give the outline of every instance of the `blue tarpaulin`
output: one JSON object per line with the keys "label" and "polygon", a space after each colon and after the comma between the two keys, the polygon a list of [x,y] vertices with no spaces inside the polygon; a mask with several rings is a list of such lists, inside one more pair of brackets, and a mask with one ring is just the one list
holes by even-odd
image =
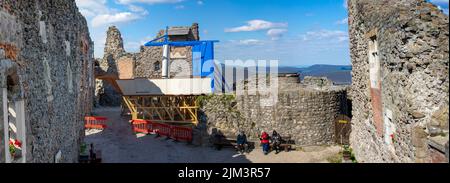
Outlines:
{"label": "blue tarpaulin", "polygon": [[[194,77],[210,77],[212,81],[211,87],[214,92],[214,74],[215,70],[214,59],[214,42],[220,42],[216,40],[210,41],[188,41],[170,42],[167,34],[163,36],[155,39],[145,44],[145,46],[149,47],[154,46],[162,46],[166,45],[173,46],[192,46],[192,56],[193,54],[192,63],[193,61],[192,68],[192,73]],[[161,42],[156,42],[159,40],[164,40]]]}
{"label": "blue tarpaulin", "polygon": [[212,42],[206,41],[201,44],[197,45],[194,45],[192,50],[193,54],[193,76],[207,77],[208,76],[214,73],[214,65],[210,64],[214,61],[214,42]]}

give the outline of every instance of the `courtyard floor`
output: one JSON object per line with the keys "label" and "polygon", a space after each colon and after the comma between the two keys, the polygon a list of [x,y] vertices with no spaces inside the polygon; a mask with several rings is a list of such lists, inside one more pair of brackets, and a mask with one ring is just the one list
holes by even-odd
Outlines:
{"label": "courtyard floor", "polygon": [[225,149],[218,151],[211,147],[200,147],[181,142],[175,142],[172,140],[164,138],[156,138],[155,135],[137,135],[132,132],[131,126],[128,122],[129,118],[120,116],[120,108],[97,108],[94,113],[98,116],[103,116],[108,117],[108,128],[102,131],[98,130],[86,130],[85,142],[89,144],[93,143],[95,149],[102,150],[103,163],[328,163],[328,159],[335,156],[341,151],[341,147],[337,146],[321,147],[305,147],[300,150],[288,152],[282,152],[276,155],[272,152],[267,156],[263,154],[261,149],[257,148],[248,154],[242,155],[237,154],[233,149]]}

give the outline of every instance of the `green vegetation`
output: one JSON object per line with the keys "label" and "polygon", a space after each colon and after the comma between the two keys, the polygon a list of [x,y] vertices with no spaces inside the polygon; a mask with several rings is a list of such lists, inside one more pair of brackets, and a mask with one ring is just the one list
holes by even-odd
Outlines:
{"label": "green vegetation", "polygon": [[13,144],[9,144],[9,150],[12,157],[16,156],[15,155],[16,149],[14,145]]}
{"label": "green vegetation", "polygon": [[[226,109],[228,113],[229,111],[230,113],[234,112],[238,112],[236,108],[236,97],[235,95],[225,94],[223,95],[209,95],[201,96],[197,97],[197,102],[202,108],[206,105],[211,106],[207,104],[210,103],[218,106],[214,106],[211,110],[215,111],[216,110],[221,110]],[[217,105],[217,104],[221,104],[222,105]]]}
{"label": "green vegetation", "polygon": [[342,163],[343,157],[343,153],[342,151],[340,152],[339,153],[334,155],[327,158],[327,161],[330,163]]}
{"label": "green vegetation", "polygon": [[80,147],[80,155],[87,155],[87,146],[84,142]]}
{"label": "green vegetation", "polygon": [[348,158],[354,163],[358,163],[355,156],[353,152],[353,149],[347,145],[344,145],[344,150],[343,155],[345,160],[346,156]]}
{"label": "green vegetation", "polygon": [[218,99],[222,101],[231,101],[236,99],[236,96],[233,94],[225,94],[221,95],[211,94],[212,95],[208,95],[198,96],[197,99],[199,102],[203,102],[213,99]]}

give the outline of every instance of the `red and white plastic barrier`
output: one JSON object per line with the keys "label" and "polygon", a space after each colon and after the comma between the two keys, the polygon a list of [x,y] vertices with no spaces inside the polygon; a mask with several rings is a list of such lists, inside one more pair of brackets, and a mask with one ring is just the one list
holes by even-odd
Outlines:
{"label": "red and white plastic barrier", "polygon": [[171,130],[172,130],[171,133],[172,138],[178,141],[178,140],[182,140],[190,142],[191,140],[192,142],[192,130],[191,128],[183,127],[179,127],[173,126]]}
{"label": "red and white plastic barrier", "polygon": [[180,140],[184,141],[191,142],[193,138],[192,135],[192,128],[175,126],[161,123],[156,123],[146,120],[136,119],[138,120],[131,120],[130,122],[132,123],[133,127],[133,131],[137,133],[142,133],[149,134],[153,132],[160,136],[164,136],[178,141]]}
{"label": "red and white plastic barrier", "polygon": [[153,129],[157,135],[169,137],[171,137],[172,130],[172,126],[166,124],[158,123],[154,123],[153,128]]}
{"label": "red and white plastic barrier", "polygon": [[105,117],[94,117],[88,116],[90,117],[85,117],[85,128],[88,129],[105,129],[107,127],[106,122],[107,122],[107,118]]}
{"label": "red and white plastic barrier", "polygon": [[149,134],[153,132],[153,130],[152,123],[150,121],[138,119],[136,120],[131,120],[132,125],[133,127],[133,131],[136,133],[140,133]]}

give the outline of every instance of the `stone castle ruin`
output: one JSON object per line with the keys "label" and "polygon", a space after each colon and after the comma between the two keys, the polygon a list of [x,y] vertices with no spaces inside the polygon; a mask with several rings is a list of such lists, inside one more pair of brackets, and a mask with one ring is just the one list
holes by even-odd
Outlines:
{"label": "stone castle ruin", "polygon": [[[94,78],[93,73],[93,43],[90,38],[86,20],[79,12],[74,1],[61,0],[43,1],[28,1],[0,0],[0,95],[0,121],[0,162],[77,162],[79,146],[84,136],[83,118],[90,113],[93,105]],[[12,159],[8,151],[9,138],[19,140],[22,144],[19,159]]]}
{"label": "stone castle ruin", "polygon": [[[155,95],[149,95],[145,100],[158,104],[181,102],[180,97],[193,103],[188,107],[179,105],[171,108],[183,107],[193,111],[191,115],[198,123],[193,124],[194,145],[210,145],[212,136],[218,133],[234,139],[238,131],[244,131],[252,141],[257,141],[260,132],[276,130],[284,136],[290,136],[298,146],[313,146],[343,144],[350,144],[359,162],[448,162],[449,100],[449,17],[433,5],[423,0],[348,0],[352,69],[352,86],[336,86],[328,78],[305,77],[302,81],[297,73],[285,73],[274,76],[278,81],[277,91],[249,93],[255,87],[251,81],[258,80],[249,76],[243,81],[236,81],[244,86],[245,92],[240,96],[233,91],[218,94],[185,96],[162,96],[155,102]],[[93,47],[85,18],[80,14],[74,0],[28,1],[0,0],[0,162],[77,162],[81,144],[84,140],[84,116],[90,116],[93,106],[120,106],[124,102],[115,80],[132,80],[142,78],[147,81],[162,78],[163,48],[142,46],[138,53],[128,53],[124,48],[121,32],[114,26],[109,28],[103,58],[94,60]],[[193,73],[194,57],[191,46],[172,46],[170,50],[170,79],[198,79]],[[169,41],[200,41],[199,25],[195,23],[188,27],[168,27]],[[22,143],[18,158],[12,158],[9,152],[10,139]],[[268,106],[266,98],[276,94],[277,98]],[[155,36],[160,37],[166,33],[164,29]]]}
{"label": "stone castle ruin", "polygon": [[[140,53],[127,53],[124,48],[123,41],[120,31],[115,26],[108,28],[105,49],[104,58],[98,62],[100,72],[105,72],[108,74],[116,76],[119,79],[126,79],[145,78],[160,79],[161,77],[162,61],[162,47],[149,47],[141,46]],[[172,47],[171,50],[170,61],[170,74],[171,78],[188,78],[192,77],[192,47]],[[117,92],[115,88],[108,82],[103,80],[97,80],[96,95],[97,104],[104,106],[117,106],[121,105],[122,98]],[[169,41],[199,41],[199,37],[198,24],[194,23],[191,27],[169,27]],[[160,37],[164,34],[165,30],[160,30],[156,37]]]}
{"label": "stone castle ruin", "polygon": [[448,160],[448,138],[449,83],[449,17],[432,4],[421,0],[400,0],[396,1],[386,0],[373,1],[369,0],[350,0],[348,5],[349,13],[350,38],[353,82],[351,94],[353,101],[353,111],[351,143],[359,162],[440,162],[445,161],[445,152]]}
{"label": "stone castle ruin", "polygon": [[[348,115],[347,102],[347,88],[334,86],[332,82],[325,78],[306,77],[301,84],[299,74],[280,74],[278,78],[279,85],[278,89],[279,95],[275,105],[270,107],[264,107],[261,102],[264,94],[236,96],[232,93],[222,94],[214,94],[202,97],[202,104],[200,118],[200,124],[195,127],[194,136],[194,144],[201,145],[210,145],[210,137],[215,135],[212,131],[217,131],[228,137],[233,138],[241,130],[246,132],[250,138],[256,139],[262,130],[270,131],[276,130],[285,135],[290,136],[300,145],[330,145],[336,143],[336,135],[335,122],[339,115]],[[123,48],[123,42],[119,30],[115,27],[109,27],[104,59],[100,63],[102,72],[109,72],[121,79],[129,79],[142,78],[161,79],[162,48],[158,47],[142,47],[140,52],[135,54],[126,53]],[[171,76],[177,78],[192,78],[192,47],[171,47]],[[192,27],[170,27],[168,34],[172,41],[184,41],[199,40],[198,29],[198,24],[194,23]],[[99,81],[106,84],[96,86],[100,104],[116,104],[120,105],[122,98],[107,81]],[[157,37],[163,35],[164,31],[160,31]],[[245,86],[250,89],[256,86]],[[243,81],[256,80],[253,78]]]}

